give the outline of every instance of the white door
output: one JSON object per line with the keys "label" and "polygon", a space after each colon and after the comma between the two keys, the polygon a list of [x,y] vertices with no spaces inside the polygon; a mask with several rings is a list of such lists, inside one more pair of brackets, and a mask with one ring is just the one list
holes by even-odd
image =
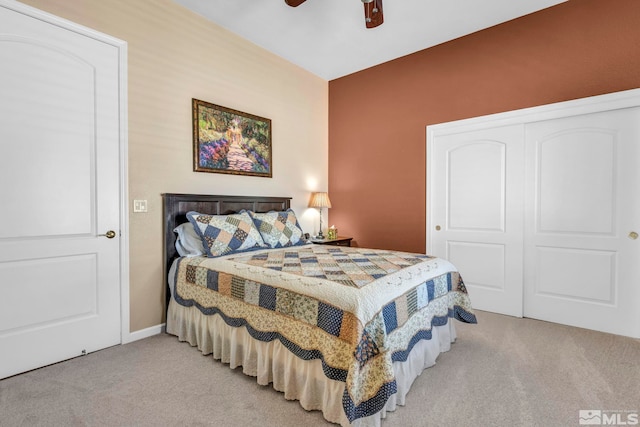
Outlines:
{"label": "white door", "polygon": [[428,186],[431,192],[428,198],[428,252],[451,261],[459,270],[468,289],[474,308],[522,317],[522,256],[523,152],[523,126],[516,125],[476,131],[443,135],[433,139],[427,151],[430,182]]}
{"label": "white door", "polygon": [[526,124],[526,164],[525,277],[524,316],[623,335],[640,337],[640,240],[636,239],[640,229],[640,108],[630,108]]}
{"label": "white door", "polygon": [[[118,48],[60,25],[55,25],[28,15],[0,5],[0,379],[5,377],[120,343],[119,214],[119,103]],[[116,233],[114,238],[98,237],[110,230]]]}

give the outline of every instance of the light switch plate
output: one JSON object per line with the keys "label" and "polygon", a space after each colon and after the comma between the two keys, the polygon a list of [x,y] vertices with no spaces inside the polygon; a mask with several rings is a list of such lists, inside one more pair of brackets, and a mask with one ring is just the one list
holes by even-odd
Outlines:
{"label": "light switch plate", "polygon": [[139,212],[147,212],[147,200],[134,200],[133,203],[133,209],[134,213]]}

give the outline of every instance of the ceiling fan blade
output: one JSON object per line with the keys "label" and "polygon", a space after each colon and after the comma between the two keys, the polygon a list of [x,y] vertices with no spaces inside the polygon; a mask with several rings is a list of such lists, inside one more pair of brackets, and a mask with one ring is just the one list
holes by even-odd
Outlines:
{"label": "ceiling fan blade", "polygon": [[285,3],[290,6],[295,7],[296,7],[305,2],[307,0],[285,0]]}
{"label": "ceiling fan blade", "polygon": [[382,0],[374,0],[367,2],[363,2],[366,28],[374,28],[380,25],[384,22],[383,15]]}

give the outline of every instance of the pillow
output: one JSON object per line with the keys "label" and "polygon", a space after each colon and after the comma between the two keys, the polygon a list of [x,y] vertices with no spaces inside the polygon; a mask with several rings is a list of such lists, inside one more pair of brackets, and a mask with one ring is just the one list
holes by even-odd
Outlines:
{"label": "pillow", "polygon": [[178,225],[173,231],[177,234],[175,246],[179,255],[189,257],[205,255],[206,252],[203,246],[202,240],[195,230],[193,225],[189,222]]}
{"label": "pillow", "polygon": [[251,212],[251,216],[265,243],[272,248],[277,248],[307,244],[303,236],[303,232],[292,209],[288,209],[282,212],[272,211],[265,213],[257,213]]}
{"label": "pillow", "polygon": [[215,257],[232,253],[268,247],[264,242],[260,234],[256,228],[251,217],[248,212],[244,211],[236,214],[224,215],[209,215],[191,211],[187,213],[187,218],[192,225],[196,232],[200,237],[207,256],[211,257]]}

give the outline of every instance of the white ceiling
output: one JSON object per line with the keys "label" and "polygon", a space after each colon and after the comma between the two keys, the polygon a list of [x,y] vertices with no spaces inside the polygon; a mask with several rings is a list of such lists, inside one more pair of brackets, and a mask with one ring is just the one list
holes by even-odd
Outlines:
{"label": "white ceiling", "polygon": [[309,0],[295,8],[286,5],[284,0],[173,0],[244,38],[327,80],[332,80],[361,70],[519,17],[567,1],[560,0],[383,0],[384,23],[377,28],[365,29],[364,10],[361,0]]}

